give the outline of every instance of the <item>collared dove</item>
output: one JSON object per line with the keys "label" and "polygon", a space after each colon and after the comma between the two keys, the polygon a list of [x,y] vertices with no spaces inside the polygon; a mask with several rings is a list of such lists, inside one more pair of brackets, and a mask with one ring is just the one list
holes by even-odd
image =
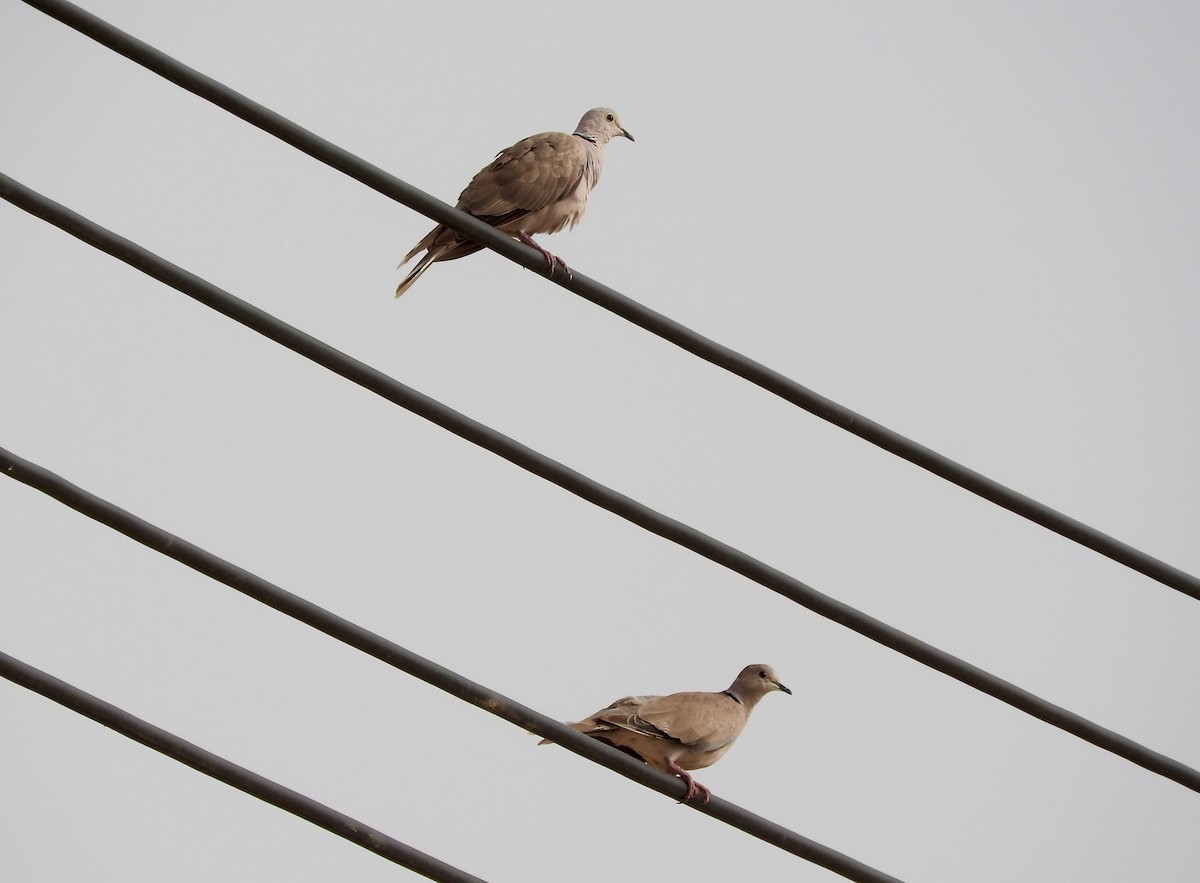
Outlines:
{"label": "collared dove", "polygon": [[[532,240],[532,234],[553,233],[576,224],[583,217],[590,191],[596,186],[602,169],[605,145],[614,137],[634,138],[621,125],[616,111],[602,107],[589,110],[581,119],[574,133],[548,132],[529,137],[503,151],[471,180],[455,206],[534,248],[546,258],[551,274],[559,266],[570,278],[570,270],[563,261]],[[424,237],[400,262],[401,267],[421,251],[427,252],[397,287],[396,297],[400,296],[435,262],[455,259],[477,252],[483,247],[441,224]]]}
{"label": "collared dove", "polygon": [[[701,793],[705,804],[709,802],[711,791],[693,779],[686,771],[705,768],[716,762],[727,752],[744,728],[752,711],[763,696],[777,690],[790,694],[791,690],[782,684],[773,668],[763,663],[745,667],[729,688],[722,692],[684,692],[663,696],[630,696],[622,698],[584,720],[568,725],[576,730],[613,746],[661,770],[679,776],[687,786],[685,801]],[[547,744],[550,740],[543,739],[539,744]]]}

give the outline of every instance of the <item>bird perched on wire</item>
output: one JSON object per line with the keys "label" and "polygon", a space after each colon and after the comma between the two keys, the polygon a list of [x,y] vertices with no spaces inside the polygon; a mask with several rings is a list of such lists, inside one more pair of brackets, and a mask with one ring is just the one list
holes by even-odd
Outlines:
{"label": "bird perched on wire", "polygon": [[[603,107],[592,109],[583,116],[573,134],[548,132],[528,137],[496,155],[496,159],[476,175],[459,197],[456,207],[531,246],[545,256],[552,276],[557,266],[570,277],[568,266],[533,240],[532,234],[551,234],[578,223],[584,213],[591,190],[596,186],[603,166],[605,146],[614,137],[634,138],[621,124],[616,111]],[[424,237],[400,262],[401,267],[421,251],[425,254],[395,290],[398,298],[435,262],[455,259],[477,252],[483,247],[441,224]]]}
{"label": "bird perched on wire", "polygon": [[[709,802],[711,790],[692,779],[687,771],[709,767],[723,756],[741,733],[759,700],[770,692],[779,691],[791,694],[770,665],[754,664],[744,668],[729,688],[722,692],[684,692],[661,696],[630,696],[622,698],[580,722],[569,724],[573,729],[611,745],[658,769],[680,777],[687,786],[685,801],[701,794],[705,803]],[[538,744],[547,744],[550,740],[544,739]]]}

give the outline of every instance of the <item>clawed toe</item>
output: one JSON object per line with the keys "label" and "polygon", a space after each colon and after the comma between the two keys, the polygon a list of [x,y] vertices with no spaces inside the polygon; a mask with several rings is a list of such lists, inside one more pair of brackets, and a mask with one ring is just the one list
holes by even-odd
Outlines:
{"label": "clawed toe", "polygon": [[547,263],[549,275],[553,279],[556,268],[560,268],[568,280],[573,278],[572,272],[562,259],[551,253],[540,245],[529,235],[523,232],[517,234],[517,238],[523,243],[533,248],[543,255]]}
{"label": "clawed toe", "polygon": [[561,269],[569,281],[573,278],[572,272],[562,259],[552,255],[548,255],[548,260],[550,276],[553,277],[556,267]]}
{"label": "clawed toe", "polygon": [[686,786],[686,792],[680,803],[686,803],[698,795],[703,795],[702,804],[708,804],[712,795],[711,790],[698,782],[686,771],[673,761],[668,759],[667,763],[669,771],[680,777]]}

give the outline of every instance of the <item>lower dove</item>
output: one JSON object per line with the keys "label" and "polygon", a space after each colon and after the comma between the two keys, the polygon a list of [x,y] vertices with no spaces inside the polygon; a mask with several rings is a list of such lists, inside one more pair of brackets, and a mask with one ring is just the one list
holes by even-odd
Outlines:
{"label": "lower dove", "polygon": [[[585,211],[589,195],[600,177],[606,144],[615,137],[634,138],[622,125],[614,109],[599,107],[585,113],[573,134],[548,132],[532,136],[499,153],[494,161],[476,175],[459,197],[456,207],[533,247],[546,258],[552,276],[557,266],[570,278],[570,270],[563,261],[532,240],[532,234],[551,234],[578,223]],[[401,296],[435,262],[455,259],[477,252],[483,247],[441,224],[424,237],[400,262],[401,267],[422,250],[426,253],[398,286],[395,297]]]}
{"label": "lower dove", "polygon": [[[782,684],[773,668],[764,664],[754,664],[744,668],[729,688],[722,692],[684,692],[663,696],[629,696],[618,700],[584,720],[570,725],[575,730],[609,744],[665,772],[679,776],[687,786],[684,802],[701,793],[704,804],[709,802],[711,790],[692,779],[687,771],[709,767],[726,753],[743,730],[752,711],[763,696],[774,691],[793,692]],[[550,740],[543,739],[539,744],[547,744]]]}

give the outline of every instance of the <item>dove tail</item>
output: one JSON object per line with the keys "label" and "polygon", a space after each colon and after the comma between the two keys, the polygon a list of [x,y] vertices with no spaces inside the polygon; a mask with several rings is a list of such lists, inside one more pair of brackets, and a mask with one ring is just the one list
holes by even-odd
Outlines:
{"label": "dove tail", "polygon": [[440,255],[440,251],[430,249],[422,258],[418,263],[401,282],[398,286],[395,293],[395,297],[398,298],[406,292]]}

